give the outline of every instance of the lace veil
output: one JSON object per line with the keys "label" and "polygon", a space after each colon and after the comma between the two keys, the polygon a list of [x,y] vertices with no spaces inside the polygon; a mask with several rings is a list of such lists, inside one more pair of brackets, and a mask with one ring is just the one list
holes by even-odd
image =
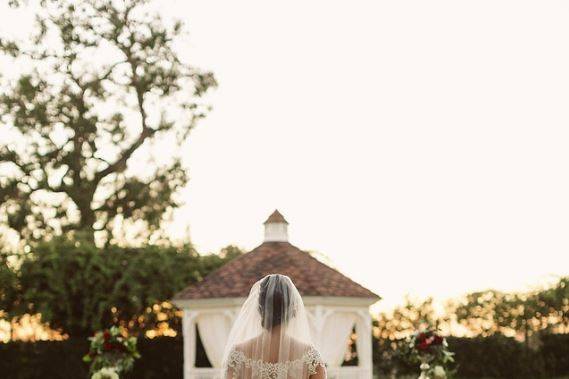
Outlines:
{"label": "lace veil", "polygon": [[301,296],[289,277],[277,274],[273,274],[265,277],[254,284],[230,332],[224,355],[223,364],[226,379],[284,379],[288,378],[305,379],[316,373],[319,366],[325,367],[318,352],[312,345],[307,315]]}

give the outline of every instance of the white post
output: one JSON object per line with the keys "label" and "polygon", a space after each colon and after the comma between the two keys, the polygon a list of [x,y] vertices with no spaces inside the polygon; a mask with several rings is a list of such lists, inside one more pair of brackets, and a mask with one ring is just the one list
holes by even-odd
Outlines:
{"label": "white post", "polygon": [[358,357],[358,366],[362,371],[361,379],[371,379],[373,374],[372,353],[372,320],[368,310],[359,312],[360,316],[356,324],[356,332],[357,336],[356,345]]}
{"label": "white post", "polygon": [[184,311],[182,329],[183,327],[183,337],[184,375],[184,379],[190,379],[191,372],[195,367],[197,338],[196,333],[196,319],[197,313],[193,311],[185,310]]}

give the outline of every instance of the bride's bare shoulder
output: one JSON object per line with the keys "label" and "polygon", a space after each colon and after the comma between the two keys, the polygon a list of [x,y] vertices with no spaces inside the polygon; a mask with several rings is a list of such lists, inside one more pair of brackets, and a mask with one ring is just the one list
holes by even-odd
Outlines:
{"label": "bride's bare shoulder", "polygon": [[[262,338],[258,337],[254,337],[244,342],[236,345],[232,348],[234,350],[242,352],[246,354],[257,348],[264,342]],[[311,352],[315,350],[314,346],[303,342],[299,340],[295,339],[290,339],[286,345],[294,352],[302,354]]]}
{"label": "bride's bare shoulder", "polygon": [[234,346],[233,350],[239,351],[247,354],[253,350],[255,346],[258,346],[260,342],[261,342],[259,337],[255,337]]}
{"label": "bride's bare shoulder", "polygon": [[290,345],[295,351],[308,352],[315,349],[314,346],[295,339],[291,339],[291,341]]}

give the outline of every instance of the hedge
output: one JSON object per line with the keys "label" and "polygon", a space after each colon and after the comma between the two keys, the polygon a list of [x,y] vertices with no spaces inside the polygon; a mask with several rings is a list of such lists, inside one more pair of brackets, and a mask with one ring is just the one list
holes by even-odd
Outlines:
{"label": "hedge", "polygon": [[[85,340],[70,339],[62,342],[52,341],[44,341],[32,343],[18,342],[0,344],[0,372],[8,373],[7,377],[14,379],[57,379],[88,378],[88,367],[82,360],[83,355],[88,351],[89,343]],[[143,358],[136,361],[133,371],[128,374],[126,378],[135,379],[182,378],[183,368],[183,346],[181,338],[164,338],[144,339],[139,341],[139,350]]]}
{"label": "hedge", "polygon": [[[480,378],[507,379],[549,379],[569,375],[569,334],[541,335],[537,349],[528,348],[523,344],[514,339],[499,335],[490,337],[464,338],[451,337],[447,339],[449,343],[449,349],[455,353],[457,377],[461,379]],[[390,344],[385,342],[379,344],[376,339],[378,350],[375,355],[377,361],[375,363],[377,370],[387,375],[394,367],[398,373],[409,375],[418,374],[417,369],[395,359],[390,362],[385,360],[381,361],[377,358],[382,356],[381,348],[390,349]]]}
{"label": "hedge", "polygon": [[[458,378],[483,378],[526,379],[551,378],[569,375],[569,335],[546,335],[541,338],[541,345],[538,351],[526,349],[524,345],[510,338],[499,336],[484,338],[449,338],[450,349],[455,351],[458,368]],[[0,344],[0,373],[12,379],[62,379],[87,378],[87,367],[82,361],[82,356],[88,351],[88,341],[83,340],[70,339],[62,342],[50,341],[30,343],[18,342]],[[162,337],[153,339],[140,339],[139,348],[142,358],[135,363],[134,370],[125,377],[128,379],[181,379],[183,375],[183,344],[181,338]],[[197,366],[208,368],[209,364],[202,347],[198,345]]]}
{"label": "hedge", "polygon": [[461,378],[510,378],[514,379],[525,378],[551,378],[544,370],[543,359],[540,351],[532,351],[514,339],[501,336],[484,338],[448,338],[450,350],[456,353],[458,372]]}

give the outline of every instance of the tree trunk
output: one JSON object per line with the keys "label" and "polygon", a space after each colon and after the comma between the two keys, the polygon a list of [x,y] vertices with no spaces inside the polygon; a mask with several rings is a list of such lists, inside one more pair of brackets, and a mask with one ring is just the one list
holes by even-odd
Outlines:
{"label": "tree trunk", "polygon": [[94,239],[94,226],[96,219],[95,213],[91,206],[94,195],[94,190],[96,188],[85,190],[84,188],[82,193],[75,199],[74,199],[80,213],[79,227],[77,231],[80,236],[85,239],[91,242],[95,242]]}

